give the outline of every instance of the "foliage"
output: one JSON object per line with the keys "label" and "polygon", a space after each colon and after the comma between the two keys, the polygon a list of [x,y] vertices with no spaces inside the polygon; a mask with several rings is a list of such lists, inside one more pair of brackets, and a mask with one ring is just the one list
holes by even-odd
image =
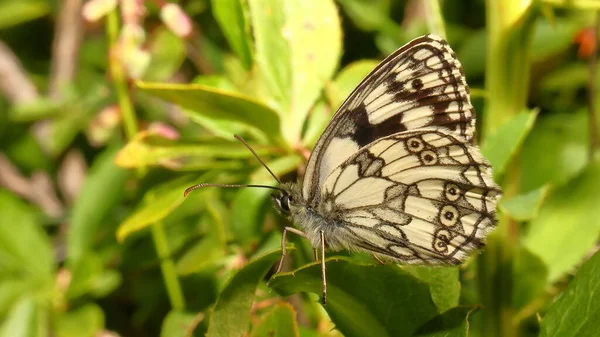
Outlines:
{"label": "foliage", "polygon": [[[600,164],[597,160],[598,141],[589,134],[599,128],[589,120],[599,93],[588,86],[600,83],[588,70],[593,59],[596,0],[483,1],[319,0],[212,0],[165,1],[92,0],[81,6],[78,1],[4,0],[0,4],[0,94],[0,336],[411,336],[595,336],[600,302],[598,298],[600,256],[596,251],[600,229],[596,208],[600,199]],[[286,182],[301,177],[306,158],[336,108],[378,61],[415,36],[431,31],[446,36],[465,68],[478,114],[478,141],[506,195],[499,206],[499,225],[483,253],[459,267],[381,265],[361,253],[327,253],[328,305],[320,305],[321,270],[307,241],[293,237],[283,273],[273,275],[285,222],[270,208],[269,190],[202,188],[184,197],[183,190],[198,182],[276,184],[245,146],[232,137],[241,134],[276,175]]]}

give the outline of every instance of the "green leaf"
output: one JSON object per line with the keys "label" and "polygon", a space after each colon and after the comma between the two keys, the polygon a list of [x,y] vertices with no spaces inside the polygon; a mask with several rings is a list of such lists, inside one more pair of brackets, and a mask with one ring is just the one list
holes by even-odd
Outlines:
{"label": "green leaf", "polygon": [[206,268],[210,268],[221,263],[227,249],[227,239],[225,231],[227,219],[229,216],[229,210],[222,201],[218,189],[211,189],[204,192],[206,197],[202,198],[206,209],[206,213],[203,219],[208,228],[205,235],[199,243],[188,249],[184,255],[177,260],[177,268],[178,274],[182,275],[194,273]]}
{"label": "green leaf", "polygon": [[216,89],[203,85],[189,84],[166,84],[156,83],[136,82],[136,84],[142,91],[193,111],[198,114],[216,119],[217,120],[241,122],[254,127],[260,130],[271,139],[276,141],[280,141],[280,122],[278,114],[267,106],[247,96],[236,93],[229,92]]}
{"label": "green leaf", "polygon": [[37,220],[35,210],[7,191],[0,188],[0,275],[13,276],[18,275],[21,280],[31,278],[39,282],[38,287],[42,286],[49,287],[53,286],[53,281],[55,267],[54,262],[54,253],[49,239]]}
{"label": "green leaf", "polygon": [[267,272],[273,265],[280,256],[281,250],[275,250],[255,260],[251,261],[236,273],[229,281],[219,296],[211,315],[208,327],[207,337],[226,336],[243,336],[248,332],[251,306],[254,300],[256,288]]}
{"label": "green leaf", "polygon": [[520,113],[504,124],[495,129],[494,133],[489,135],[484,141],[481,147],[481,152],[489,161],[494,170],[494,176],[498,177],[502,175],[513,158],[519,151],[527,135],[533,126],[538,112],[534,110]]}
{"label": "green leaf", "polygon": [[129,173],[115,165],[114,161],[118,148],[114,147],[106,150],[96,158],[87,174],[83,187],[74,202],[69,229],[67,233],[67,246],[69,263],[76,263],[78,259],[93,248],[93,244],[104,218],[123,198],[125,185]]}
{"label": "green leaf", "polygon": [[577,175],[587,164],[588,135],[587,131],[588,127],[586,110],[581,110],[574,113],[557,113],[539,118],[523,145],[520,157],[520,175],[521,191],[529,191],[548,184],[561,184]]}
{"label": "green leaf", "polygon": [[[248,248],[254,244],[259,240],[258,236],[261,232],[263,224],[262,220],[267,213],[263,211],[263,207],[268,196],[272,194],[272,190],[256,188],[243,189],[236,193],[231,209],[231,229],[236,241]],[[296,169],[303,159],[295,154],[290,156],[282,157],[267,163],[267,165],[276,176],[281,176]],[[262,166],[255,170],[251,176],[251,183],[258,184],[274,184],[273,179],[268,172]]]}
{"label": "green leaf", "polygon": [[158,27],[152,34],[151,39],[149,44],[150,62],[143,75],[143,80],[148,81],[165,81],[171,78],[176,71],[180,68],[186,56],[185,42],[165,27]]}
{"label": "green leaf", "polygon": [[4,29],[29,21],[42,17],[50,13],[51,9],[48,1],[42,0],[3,0],[0,4],[0,29]]}
{"label": "green leaf", "polygon": [[[214,169],[224,170],[243,169],[244,163],[236,159],[253,158],[253,154],[241,143],[206,141],[195,144],[188,144],[181,142],[172,142],[162,139],[156,140],[141,133],[120,150],[115,160],[116,165],[125,168],[131,168],[153,166],[162,166],[169,169],[183,171]],[[252,146],[259,156],[264,156],[273,152],[273,147]],[[230,133],[228,138],[233,139]]]}
{"label": "green leaf", "polygon": [[331,87],[328,92],[333,106],[336,107],[340,106],[342,103],[368,74],[377,66],[379,62],[375,60],[359,60],[348,65],[343,69],[342,69],[331,84]]}
{"label": "green leaf", "polygon": [[160,337],[187,337],[196,336],[196,333],[189,334],[190,330],[194,331],[196,326],[200,323],[204,316],[202,313],[197,314],[172,310],[167,315],[163,322]]}
{"label": "green leaf", "polygon": [[332,77],[340,59],[342,38],[341,28],[336,6],[333,0],[306,0],[302,1],[285,1],[286,22],[282,38],[289,42],[292,74],[291,81],[290,114],[282,116],[283,132],[290,145],[298,142],[301,136],[301,132],[310,109],[321,94],[323,87]]}
{"label": "green leaf", "polygon": [[296,319],[296,313],[291,305],[287,303],[278,303],[260,320],[251,332],[250,337],[299,337],[299,331]]}
{"label": "green leaf", "polygon": [[458,267],[436,267],[414,266],[407,266],[403,269],[411,274],[421,280],[429,284],[432,299],[441,313],[458,305],[460,296],[461,286],[459,278],[459,271]]}
{"label": "green leaf", "polygon": [[221,28],[229,44],[240,60],[245,69],[249,71],[252,64],[251,48],[249,44],[251,40],[249,23],[247,18],[245,5],[244,1],[238,0],[212,0],[211,3],[214,16]]}
{"label": "green leaf", "polygon": [[455,307],[434,318],[419,329],[413,336],[424,337],[468,337],[469,325],[468,318],[477,309],[472,307]]}
{"label": "green leaf", "polygon": [[567,289],[549,309],[547,313],[542,320],[540,330],[540,337],[579,336],[596,336],[598,332],[598,323],[600,320],[600,253],[596,252],[590,259],[583,264]]}
{"label": "green leaf", "polygon": [[39,304],[33,296],[26,296],[14,305],[12,309],[3,321],[0,327],[0,337],[44,337],[49,335],[48,327],[50,322],[48,320],[48,313],[43,306]]}
{"label": "green leaf", "polygon": [[87,295],[91,295],[98,298],[104,297],[116,289],[122,282],[121,275],[117,271],[108,269],[104,266],[105,262],[100,254],[88,253],[77,260],[75,264],[70,265],[71,279],[65,296],[69,301]]}
{"label": "green leaf", "polygon": [[580,175],[566,184],[554,190],[541,207],[538,217],[531,222],[524,237],[524,245],[533,253],[540,257],[549,269],[549,282],[554,282],[563,275],[574,268],[596,244],[597,239],[600,234],[600,217],[596,216],[600,194],[600,163],[592,163]]}
{"label": "green leaf", "polygon": [[[328,299],[325,308],[338,330],[346,337],[361,336],[408,336],[439,313],[431,298],[428,285],[394,265],[364,265],[352,263],[348,258],[330,258],[326,260],[327,272],[327,285]],[[285,297],[298,292],[308,292],[321,294],[322,286],[320,263],[315,263],[298,269],[290,273],[280,273],[271,278],[268,285]]]}
{"label": "green leaf", "polygon": [[55,329],[55,336],[60,337],[91,337],[98,336],[104,328],[104,313],[100,307],[96,304],[90,303],[71,311],[59,315],[54,319]]}
{"label": "green leaf", "polygon": [[279,0],[247,0],[255,43],[255,58],[261,77],[269,91],[271,97],[266,101],[271,101],[277,105],[279,111],[289,111],[292,83],[292,69],[290,48],[288,42],[282,34],[290,34],[289,30],[285,26],[286,22],[285,7]]}
{"label": "green leaf", "polygon": [[513,219],[519,221],[529,221],[537,217],[538,212],[550,189],[548,185],[546,185],[531,191],[511,198],[506,200],[502,199],[499,207]]}
{"label": "green leaf", "polygon": [[[146,193],[143,205],[135,211],[120,224],[117,230],[117,238],[121,243],[130,235],[149,226],[153,223],[162,220],[167,216],[183,202],[185,198],[183,194],[185,189],[193,185],[193,179],[189,177],[183,177],[158,186],[152,189]],[[200,194],[204,191],[195,191],[195,194]]]}
{"label": "green leaf", "polygon": [[513,284],[512,301],[514,308],[518,310],[523,308],[533,300],[542,295],[546,289],[548,276],[548,269],[542,260],[537,256],[531,252],[525,247],[520,246],[515,252],[513,266],[513,276],[512,280]]}

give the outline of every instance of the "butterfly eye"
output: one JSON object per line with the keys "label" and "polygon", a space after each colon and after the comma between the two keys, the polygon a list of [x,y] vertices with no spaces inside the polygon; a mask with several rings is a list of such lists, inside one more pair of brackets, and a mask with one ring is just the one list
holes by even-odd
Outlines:
{"label": "butterfly eye", "polygon": [[290,200],[291,202],[291,197],[288,195],[283,195],[281,199],[281,207],[284,211],[288,212],[290,211],[289,204]]}

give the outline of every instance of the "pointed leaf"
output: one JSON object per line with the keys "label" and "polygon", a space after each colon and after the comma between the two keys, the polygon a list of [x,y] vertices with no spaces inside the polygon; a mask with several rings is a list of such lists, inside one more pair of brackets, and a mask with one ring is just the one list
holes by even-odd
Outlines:
{"label": "pointed leaf", "polygon": [[250,70],[252,62],[251,48],[249,44],[251,40],[249,24],[246,14],[245,2],[241,0],[212,0],[211,3],[214,16],[221,28],[229,44],[235,53],[239,58],[242,64],[246,70]]}
{"label": "pointed leaf", "polygon": [[255,100],[247,96],[236,93],[221,90],[202,85],[192,84],[168,84],[156,83],[136,82],[137,86],[144,92],[193,111],[198,114],[213,118],[219,120],[227,120],[241,122],[254,127],[262,131],[270,138],[276,140],[280,140],[280,122],[278,114],[270,108]]}
{"label": "pointed leaf", "polygon": [[296,320],[296,313],[291,305],[287,303],[279,303],[270,310],[253,329],[249,337],[299,337],[299,333],[298,324]]}
{"label": "pointed leaf", "polygon": [[202,313],[196,314],[188,312],[184,312],[172,310],[167,315],[162,324],[161,332],[160,337],[192,337],[197,335],[189,332],[194,330],[194,329],[203,318],[204,316]]}
{"label": "pointed leaf", "polygon": [[419,329],[413,336],[417,337],[467,337],[469,330],[469,324],[468,320],[470,315],[478,309],[471,307],[455,307],[434,318]]}
{"label": "pointed leaf", "polygon": [[208,327],[207,337],[230,336],[244,336],[249,330],[250,313],[251,305],[254,300],[256,288],[266,273],[280,256],[281,251],[277,250],[269,253],[255,260],[251,261],[236,273],[229,281],[219,296],[211,315]]}
{"label": "pointed leaf", "polygon": [[125,184],[130,172],[116,166],[114,161],[118,148],[114,147],[106,150],[94,160],[85,180],[83,187],[74,202],[69,229],[67,233],[67,247],[70,263],[75,263],[91,248],[104,217],[123,199]]}
{"label": "pointed leaf", "polygon": [[549,309],[547,313],[542,320],[540,337],[579,336],[596,336],[598,332],[598,323],[600,320],[600,253],[596,252],[589,260],[584,263],[575,277],[567,289]]}
{"label": "pointed leaf", "polygon": [[320,95],[325,84],[333,75],[341,55],[341,28],[336,6],[333,0],[305,0],[303,1],[289,1],[285,2],[286,19],[284,37],[289,42],[292,72],[291,83],[291,99],[290,114],[284,116],[282,121],[284,135],[290,144],[294,144],[298,142],[301,132],[310,109]]}
{"label": "pointed leaf", "polygon": [[[437,310],[431,298],[428,285],[394,265],[361,265],[350,262],[348,258],[330,258],[326,260],[327,272],[327,286],[328,296],[325,308],[338,329],[345,337],[362,336],[409,336],[420,327],[438,314]],[[320,263],[315,263],[288,273],[280,273],[271,278],[268,285],[284,296],[299,292],[309,292],[321,294],[322,285]]]}
{"label": "pointed leaf", "polygon": [[494,170],[494,176],[497,177],[501,176],[512,159],[519,151],[527,135],[533,126],[538,112],[534,110],[529,112],[527,111],[520,113],[506,123],[495,129],[495,133],[486,138],[481,147],[481,151],[491,164]]}
{"label": "pointed leaf", "polygon": [[265,83],[270,93],[270,97],[277,106],[279,111],[289,111],[292,82],[292,71],[291,56],[288,42],[285,35],[290,33],[285,27],[286,22],[285,7],[279,0],[247,0],[255,43],[255,59],[262,79]]}
{"label": "pointed leaf", "polygon": [[549,191],[549,186],[545,185],[540,188],[531,191],[511,198],[506,200],[504,199],[501,200],[500,207],[505,213],[509,214],[512,219],[519,221],[530,221],[536,217],[542,204],[546,197]]}
{"label": "pointed leaf", "polygon": [[458,305],[460,296],[461,286],[459,278],[459,271],[458,267],[440,267],[418,266],[407,266],[403,269],[429,285],[432,299],[441,313]]}
{"label": "pointed leaf", "polygon": [[[190,177],[184,177],[179,179],[160,185],[147,192],[145,196],[145,201],[141,207],[123,221],[117,230],[117,239],[122,243],[130,234],[143,229],[149,226],[153,223],[162,220],[181,204],[185,199],[183,194],[185,189],[193,185],[195,180]],[[199,195],[203,191],[196,191],[195,195]]]}

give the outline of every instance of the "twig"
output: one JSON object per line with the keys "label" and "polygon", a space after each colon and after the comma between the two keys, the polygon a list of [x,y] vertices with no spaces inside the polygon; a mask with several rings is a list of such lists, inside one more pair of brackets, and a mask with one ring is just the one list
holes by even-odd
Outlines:
{"label": "twig", "polygon": [[49,92],[50,97],[56,99],[60,98],[63,86],[71,82],[77,69],[80,48],[82,36],[82,0],[61,0],[60,11],[56,22],[55,33],[52,48],[52,55]]}
{"label": "twig", "polygon": [[11,104],[14,104],[30,102],[38,98],[38,93],[36,88],[29,79],[19,60],[9,47],[0,40],[0,92],[8,99]]}
{"label": "twig", "polygon": [[64,207],[58,198],[51,180],[47,172],[39,171],[33,173],[30,179],[25,178],[12,163],[9,158],[0,152],[0,185],[37,205],[49,216],[56,218],[60,217],[64,212]]}
{"label": "twig", "polygon": [[590,161],[594,158],[594,154],[598,149],[599,144],[598,129],[596,110],[596,102],[595,98],[597,90],[596,85],[597,62],[598,56],[598,32],[600,29],[600,10],[596,12],[596,19],[592,34],[594,43],[592,54],[589,60],[589,72],[590,72],[588,93],[589,127],[589,150],[588,157]]}

